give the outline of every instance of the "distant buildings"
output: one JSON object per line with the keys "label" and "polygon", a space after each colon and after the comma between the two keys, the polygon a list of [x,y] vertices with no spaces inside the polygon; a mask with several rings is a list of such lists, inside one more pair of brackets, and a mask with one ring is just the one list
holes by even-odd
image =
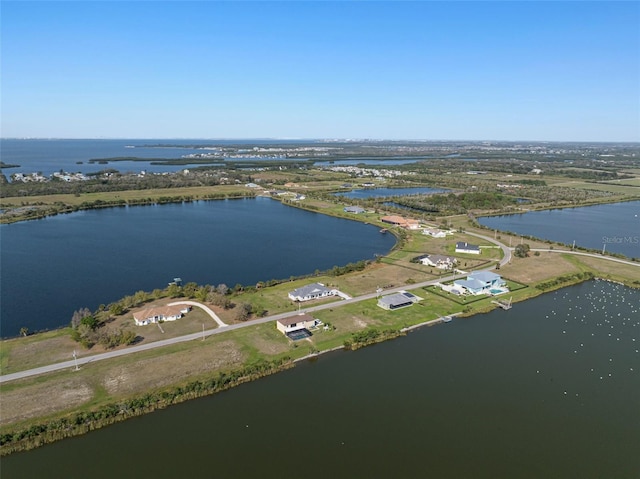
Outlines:
{"label": "distant buildings", "polygon": [[396,226],[399,226],[408,229],[418,229],[420,225],[418,220],[407,218],[401,216],[395,215],[385,216],[381,218],[382,222]]}
{"label": "distant buildings", "polygon": [[365,212],[365,209],[361,207],[357,206],[347,206],[345,207],[344,208],[344,212],[355,214],[360,214]]}

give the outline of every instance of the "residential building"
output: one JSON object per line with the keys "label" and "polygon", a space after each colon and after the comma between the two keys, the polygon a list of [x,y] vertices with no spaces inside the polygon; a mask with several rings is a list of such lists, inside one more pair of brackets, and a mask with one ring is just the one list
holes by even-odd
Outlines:
{"label": "residential building", "polygon": [[390,216],[385,216],[381,218],[382,222],[402,227],[408,229],[419,229],[419,221],[414,219],[406,218],[396,215],[392,215]]}
{"label": "residential building", "polygon": [[455,253],[480,254],[480,251],[481,253],[479,246],[475,245],[465,242],[457,242],[456,244]]}
{"label": "residential building", "polygon": [[360,214],[365,212],[365,209],[361,207],[357,206],[347,206],[345,207],[344,208],[344,212],[356,214]]}
{"label": "residential building", "polygon": [[277,329],[286,335],[292,332],[315,327],[319,325],[320,321],[305,313],[277,320],[276,325]]}
{"label": "residential building", "polygon": [[499,274],[487,271],[476,271],[469,274],[466,279],[458,280],[454,281],[454,286],[461,288],[474,295],[491,293],[505,288],[506,283]]}
{"label": "residential building", "polygon": [[288,293],[288,297],[293,301],[302,302],[336,295],[339,293],[337,289],[333,288],[328,288],[320,283],[313,283],[294,290]]}
{"label": "residential building", "polygon": [[395,310],[401,308],[410,306],[422,299],[417,296],[405,291],[396,293],[380,297],[377,304],[380,307],[387,310]]}
{"label": "residential building", "polygon": [[174,321],[183,317],[183,315],[190,311],[190,307],[183,305],[177,305],[173,306],[167,306],[147,308],[133,313],[134,320],[136,325],[141,326],[163,321]]}
{"label": "residential building", "polygon": [[447,236],[446,232],[438,229],[432,228],[426,228],[421,232],[426,235],[430,236],[434,238],[443,238]]}
{"label": "residential building", "polygon": [[450,269],[454,267],[457,263],[457,259],[453,257],[449,256],[432,254],[426,254],[428,255],[423,255],[416,258],[420,263],[426,266],[430,266],[435,267],[439,269]]}

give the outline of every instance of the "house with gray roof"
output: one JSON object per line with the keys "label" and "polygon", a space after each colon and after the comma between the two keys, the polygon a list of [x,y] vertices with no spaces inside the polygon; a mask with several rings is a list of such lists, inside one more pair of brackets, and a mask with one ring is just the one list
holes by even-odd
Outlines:
{"label": "house with gray roof", "polygon": [[499,274],[487,271],[474,271],[467,276],[467,279],[458,280],[454,281],[454,285],[474,295],[483,294],[492,294],[493,291],[498,291],[505,288],[506,283]]}
{"label": "house with gray roof", "polygon": [[340,292],[334,288],[328,288],[320,283],[313,283],[294,290],[288,293],[289,300],[301,302],[337,295]]}
{"label": "house with gray roof", "polygon": [[415,303],[421,300],[421,298],[413,294],[406,291],[402,291],[400,292],[380,297],[377,304],[380,307],[387,310],[394,310],[405,307],[411,306]]}
{"label": "house with gray roof", "polygon": [[481,253],[479,246],[475,245],[465,242],[457,242],[456,244],[455,253],[480,254],[480,251]]}

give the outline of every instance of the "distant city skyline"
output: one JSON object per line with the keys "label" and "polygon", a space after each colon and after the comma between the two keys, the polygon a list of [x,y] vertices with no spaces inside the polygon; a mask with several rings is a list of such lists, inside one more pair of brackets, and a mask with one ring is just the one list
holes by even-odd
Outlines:
{"label": "distant city skyline", "polygon": [[296,2],[143,2],[40,2],[3,0],[0,20],[2,34],[0,135],[4,138],[185,139],[349,139],[442,141],[639,142],[640,136],[640,2],[602,2]]}

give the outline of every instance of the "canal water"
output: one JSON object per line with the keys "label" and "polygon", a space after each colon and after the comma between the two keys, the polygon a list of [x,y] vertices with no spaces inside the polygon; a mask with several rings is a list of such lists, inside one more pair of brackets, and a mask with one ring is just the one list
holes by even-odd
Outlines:
{"label": "canal water", "polygon": [[419,330],[401,338],[352,352],[331,353],[290,370],[211,397],[195,400],[68,440],[2,459],[2,479],[30,477],[66,478],[90,474],[93,479],[117,477],[192,478],[228,477],[239,478],[458,478],[638,478],[640,472],[640,291],[602,281],[590,281],[517,304],[509,311],[499,310]]}
{"label": "canal water", "polygon": [[140,290],[147,291],[164,287],[175,277],[200,284],[253,285],[259,282],[312,273],[387,254],[396,241],[392,235],[382,235],[374,226],[288,207],[275,200],[260,197],[253,199],[228,200],[92,210],[1,226],[1,335],[5,337],[17,335],[22,326],[28,327],[31,331],[56,328],[68,324],[74,311],[85,306],[92,310]]}
{"label": "canal water", "polygon": [[479,223],[490,228],[541,238],[570,245],[574,243],[578,246],[625,255],[630,258],[640,258],[640,201],[627,202],[580,207],[528,212],[519,214],[485,217],[478,218]]}
{"label": "canal water", "polygon": [[394,196],[421,195],[441,193],[451,191],[447,189],[427,187],[411,187],[407,188],[372,188],[358,189],[346,192],[335,193],[336,196],[343,196],[352,199],[359,199],[378,198]]}

